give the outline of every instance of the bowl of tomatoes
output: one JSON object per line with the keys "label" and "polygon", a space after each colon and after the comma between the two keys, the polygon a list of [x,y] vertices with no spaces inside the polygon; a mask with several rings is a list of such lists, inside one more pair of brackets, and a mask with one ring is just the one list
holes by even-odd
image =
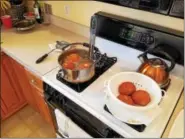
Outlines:
{"label": "bowl of tomatoes", "polygon": [[140,112],[150,110],[155,107],[160,103],[163,96],[162,95],[162,91],[157,83],[152,79],[147,76],[140,73],[134,72],[120,72],[113,76],[107,81],[106,82],[106,104],[109,110],[113,113],[121,117],[122,113],[121,109],[126,109]]}

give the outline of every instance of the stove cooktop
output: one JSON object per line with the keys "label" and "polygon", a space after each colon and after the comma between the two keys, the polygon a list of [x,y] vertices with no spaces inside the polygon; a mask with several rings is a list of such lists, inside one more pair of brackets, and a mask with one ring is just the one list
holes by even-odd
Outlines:
{"label": "stove cooktop", "polygon": [[61,82],[74,90],[79,93],[83,91],[84,90],[100,76],[106,71],[113,65],[117,62],[117,58],[115,57],[108,57],[106,53],[102,54],[100,52],[96,47],[94,54],[94,59],[99,61],[96,63],[95,70],[95,74],[89,81],[82,83],[75,84],[73,83],[68,82],[62,78],[62,70],[59,70],[59,71],[56,76],[57,80],[59,80]]}

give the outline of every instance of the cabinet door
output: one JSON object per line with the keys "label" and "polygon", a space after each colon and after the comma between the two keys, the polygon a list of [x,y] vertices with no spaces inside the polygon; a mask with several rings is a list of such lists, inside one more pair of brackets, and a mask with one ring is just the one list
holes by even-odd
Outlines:
{"label": "cabinet door", "polygon": [[1,120],[4,119],[5,119],[7,113],[7,109],[2,99],[1,100]]}
{"label": "cabinet door", "polygon": [[32,91],[33,89],[34,96],[36,100],[38,109],[39,109],[39,112],[44,119],[52,126],[53,126],[53,124],[50,112],[48,107],[47,104],[44,99],[44,95],[42,91],[41,93],[40,90],[39,90],[32,85]]}
{"label": "cabinet door", "polygon": [[[3,107],[1,107],[1,111],[2,111],[4,115],[2,119],[6,118],[18,110],[26,104],[23,96],[21,96],[20,92],[17,92],[17,89],[14,88],[16,84],[15,85],[16,80],[15,82],[16,79],[10,76],[12,73],[13,72],[11,66],[8,66],[10,64],[7,56],[5,55],[1,56],[1,104],[3,101]],[[9,68],[10,69],[7,69],[7,65]],[[14,81],[14,82],[11,81],[15,80]]]}
{"label": "cabinet door", "polygon": [[[6,72],[6,76],[8,79],[11,85],[11,86],[13,89],[15,93],[19,100],[19,103],[25,103],[26,101],[22,92],[20,85],[18,81],[18,77],[17,79],[16,74],[17,70],[14,70],[12,65],[11,58],[9,56],[5,55],[3,56],[2,57],[2,63],[1,63],[5,72]],[[19,76],[21,76],[20,74]]]}
{"label": "cabinet door", "polygon": [[33,93],[32,95],[32,90],[28,79],[26,73],[26,71],[23,66],[19,64],[19,63],[12,59],[11,58],[11,62],[13,66],[14,71],[16,71],[16,75],[19,83],[21,87],[23,94],[27,101],[29,105],[31,105],[37,112],[38,110],[37,106]]}

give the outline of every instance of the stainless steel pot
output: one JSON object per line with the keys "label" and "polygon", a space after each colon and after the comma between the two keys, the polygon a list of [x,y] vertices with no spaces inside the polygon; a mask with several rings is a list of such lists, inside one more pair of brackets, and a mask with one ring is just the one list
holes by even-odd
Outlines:
{"label": "stainless steel pot", "polygon": [[[82,43],[81,47],[75,46],[71,46],[68,50],[64,50],[58,58],[58,62],[61,68],[62,75],[61,73],[61,75],[63,79],[71,83],[81,83],[85,82],[89,80],[94,76],[95,72],[95,63],[94,61],[89,59],[89,50],[86,48],[82,46],[87,46],[87,44],[83,43]],[[90,67],[83,69],[76,69],[74,70],[66,69],[62,66],[64,62],[65,58],[71,54],[73,53],[76,53],[82,57],[82,59],[86,61],[86,60],[90,63],[91,63]]]}

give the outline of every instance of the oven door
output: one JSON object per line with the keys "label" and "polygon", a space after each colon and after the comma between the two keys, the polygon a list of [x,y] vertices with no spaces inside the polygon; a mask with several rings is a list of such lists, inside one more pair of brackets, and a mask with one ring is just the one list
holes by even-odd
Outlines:
{"label": "oven door", "polygon": [[57,138],[79,138],[77,137],[82,138],[93,138],[83,130],[77,125],[68,117],[64,114],[62,110],[54,103],[51,101],[46,100],[46,101],[48,105],[49,106],[53,121],[54,121],[55,130],[56,132]]}

